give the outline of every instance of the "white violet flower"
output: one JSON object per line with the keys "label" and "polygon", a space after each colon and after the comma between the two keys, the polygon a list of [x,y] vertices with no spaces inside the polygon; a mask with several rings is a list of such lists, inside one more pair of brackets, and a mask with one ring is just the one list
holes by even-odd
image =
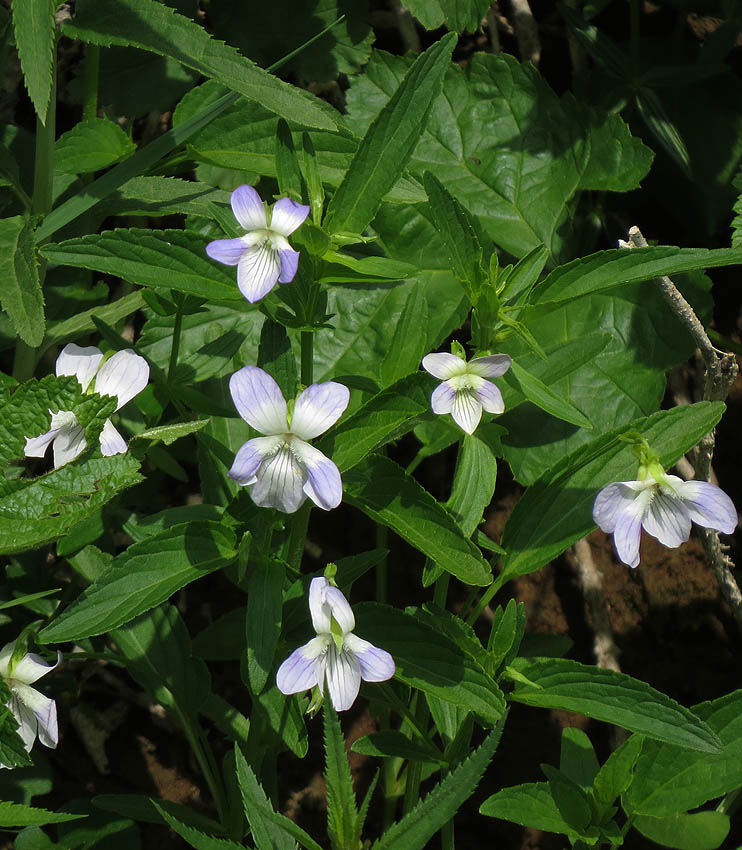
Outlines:
{"label": "white violet flower", "polygon": [[29,753],[38,734],[40,743],[49,748],[56,748],[58,741],[56,702],[29,686],[57,667],[61,660],[62,654],[58,651],[56,664],[50,665],[35,653],[27,653],[13,665],[12,658],[15,647],[15,641],[5,645],[0,652],[0,674],[10,689],[11,693],[9,708],[19,725],[18,732],[23,740],[26,749]]}
{"label": "white violet flower", "polygon": [[278,385],[272,377],[258,367],[245,366],[230,378],[230,393],[240,416],[250,425],[265,436],[248,440],[238,451],[228,475],[239,484],[249,486],[252,499],[258,506],[275,508],[286,513],[294,513],[308,497],[319,507],[328,511],[338,506],[342,498],[342,481],[336,465],[308,441],[322,434],[338,420],[348,405],[350,393],[344,385],[331,381],[309,386],[297,398],[290,421],[286,402]]}
{"label": "white violet flower", "polygon": [[292,233],[303,223],[309,212],[309,206],[299,204],[288,198],[283,198],[274,203],[269,226],[267,222],[265,206],[256,190],[249,185],[241,185],[232,192],[230,201],[234,215],[242,228],[247,232],[239,238],[214,240],[205,247],[209,257],[225,265],[237,266],[237,282],[240,290],[249,303],[255,303],[267,295],[277,283],[287,283],[293,280],[298,268],[299,253],[291,248],[287,238]]}
{"label": "white violet flower", "polygon": [[390,679],[395,673],[395,662],[388,652],[353,634],[355,620],[351,607],[340,590],[322,576],[311,580],[309,592],[309,606],[313,624],[317,636],[291,654],[279,667],[276,680],[278,689],[286,695],[301,692],[317,686],[322,694],[326,682],[331,702],[337,711],[349,710],[358,695],[361,681],[380,682]]}
{"label": "white violet flower", "polygon": [[468,362],[463,358],[451,353],[433,353],[423,357],[422,366],[426,371],[443,382],[431,394],[431,408],[435,414],[451,414],[455,422],[468,434],[472,434],[479,424],[483,410],[500,415],[505,409],[500,389],[487,379],[502,376],[511,365],[511,357],[502,353],[475,358]]}
{"label": "white violet flower", "polygon": [[[129,349],[119,351],[103,362],[103,353],[96,346],[82,347],[70,343],[64,347],[56,362],[56,376],[76,376],[84,392],[92,385],[92,391],[100,395],[115,397],[117,401],[116,411],[143,390],[149,379],[149,366],[146,360]],[[49,444],[53,444],[54,465],[55,469],[75,459],[87,446],[84,429],[72,411],[50,411],[52,417],[50,431],[33,438],[26,438],[24,453],[26,457],[43,457]],[[100,449],[104,457],[127,452],[127,443],[108,418],[100,434]]]}
{"label": "white violet flower", "polygon": [[719,487],[704,481],[684,481],[680,478],[654,469],[647,479],[613,483],[602,489],[597,495],[593,509],[593,519],[602,530],[613,535],[616,548],[620,560],[631,567],[639,565],[639,547],[642,527],[666,547],[676,548],[689,539],[691,522],[729,534],[733,532],[737,524],[737,513],[732,501]]}

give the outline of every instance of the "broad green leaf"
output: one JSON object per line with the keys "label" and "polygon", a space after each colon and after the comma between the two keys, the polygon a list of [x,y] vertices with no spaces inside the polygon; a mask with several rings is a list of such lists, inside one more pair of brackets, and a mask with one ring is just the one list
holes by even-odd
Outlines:
{"label": "broad green leaf", "polygon": [[[253,705],[253,711],[259,712],[260,722],[264,723],[264,727],[274,732],[278,750],[284,747],[294,753],[298,758],[302,758],[306,755],[308,748],[308,736],[303,714],[305,703],[296,696],[287,696],[283,694],[273,685],[254,698]],[[270,742],[270,734],[266,739]]]}
{"label": "broad green leaf", "polygon": [[510,381],[515,383],[526,398],[534,403],[539,407],[557,418],[589,430],[593,429],[591,422],[585,415],[572,404],[552,390],[545,383],[525,369],[521,364],[513,359],[506,381],[511,374]]}
{"label": "broad green leaf", "polygon": [[290,129],[284,119],[280,119],[278,123],[278,130],[276,138],[276,151],[275,155],[277,176],[280,194],[294,198],[300,203],[302,199],[302,177]]}
{"label": "broad green leaf", "polygon": [[62,30],[72,38],[103,46],[132,46],[169,57],[198,72],[216,80],[236,92],[284,117],[315,128],[334,129],[336,124],[332,110],[320,101],[276,78],[225,44],[211,38],[205,30],[191,20],[174,12],[171,8],[153,0],[82,0],[76,5],[75,18],[65,23]]}
{"label": "broad green leaf", "polygon": [[0,554],[17,553],[46,544],[67,533],[84,518],[98,510],[120,491],[141,481],[138,461],[128,454],[109,457],[92,458],[62,467],[32,481],[26,486],[0,498]]}
{"label": "broad green leaf", "polygon": [[135,151],[136,147],[127,133],[116,123],[110,120],[101,118],[93,118],[79,123],[60,137],[55,144],[54,163],[55,171],[62,174],[81,174],[97,171],[124,160]]}
{"label": "broad green leaf", "polygon": [[548,253],[543,246],[538,246],[521,258],[508,274],[504,287],[503,297],[506,302],[512,304],[522,302],[536,283],[548,258]]}
{"label": "broad green leaf", "polygon": [[351,747],[353,752],[369,756],[396,758],[401,758],[439,765],[442,759],[441,753],[418,738],[411,739],[401,732],[394,730],[383,730],[365,736],[354,741]]}
{"label": "broad green leaf", "polygon": [[463,762],[443,779],[439,784],[400,821],[392,825],[372,846],[372,850],[422,850],[435,833],[452,818],[461,806],[471,795],[478,784],[498,745],[504,723],[491,731],[479,747]]}
{"label": "broad green leaf", "polygon": [[344,474],[344,497],[347,502],[363,511],[374,521],[387,526],[441,567],[467,584],[483,586],[491,582],[490,568],[477,547],[463,535],[452,516],[411,476],[391,460],[380,456],[370,456]]}
{"label": "broad green leaf", "polygon": [[497,476],[497,460],[490,446],[476,434],[465,435],[460,445],[455,474],[450,497],[445,507],[452,513],[464,535],[470,537],[483,519],[484,512],[492,500]]}
{"label": "broad green leaf", "polygon": [[411,0],[404,4],[427,30],[438,29],[444,22],[449,29],[461,33],[465,31],[472,33],[479,31],[481,22],[489,7],[487,0]]}
{"label": "broad green leaf", "polygon": [[56,38],[55,23],[56,0],[12,0],[12,12],[13,30],[26,86],[37,115],[43,124],[47,119],[47,111],[52,93]]}
{"label": "broad green leaf", "polygon": [[257,362],[258,367],[270,374],[278,384],[286,399],[295,399],[298,380],[296,357],[291,347],[291,343],[285,327],[268,318],[261,328]]}
{"label": "broad green leaf", "polygon": [[154,443],[159,442],[169,445],[182,437],[196,432],[207,426],[210,420],[206,419],[200,419],[187,422],[176,423],[168,425],[159,426],[139,432],[133,439],[138,440],[146,440]]}
{"label": "broad green leaf", "polygon": [[379,256],[355,257],[343,252],[328,250],[323,255],[324,263],[319,280],[323,283],[396,283],[411,277],[417,273],[418,269],[413,265]]}
{"label": "broad green leaf", "polygon": [[645,741],[634,771],[634,780],[622,796],[622,803],[626,812],[655,817],[669,817],[698,807],[739,787],[742,781],[742,692],[738,690],[716,700],[694,707],[694,713],[709,725],[724,743],[720,753],[690,753],[686,750],[653,741]]}
{"label": "broad green leaf", "polygon": [[394,333],[389,342],[389,347],[380,365],[379,374],[383,385],[391,384],[408,374],[411,366],[421,361],[427,350],[426,338],[419,331],[421,323],[427,324],[427,302],[425,298],[423,281],[416,280],[408,290],[408,297],[401,313],[400,319],[394,326]]}
{"label": "broad green leaf", "polygon": [[589,737],[580,729],[576,727],[566,727],[562,731],[559,770],[586,791],[591,788],[600,768],[596,755]]}
{"label": "broad green leaf", "polygon": [[699,248],[677,248],[670,245],[633,249],[615,249],[598,252],[570,262],[555,269],[533,290],[532,300],[533,304],[560,303],[588,293],[598,292],[611,287],[635,282],[648,281],[659,276],[676,274],[680,272],[742,264],[742,249],[736,248],[710,250]]}
{"label": "broad green leaf", "polygon": [[154,176],[141,176],[132,178],[111,194],[96,209],[97,216],[107,217],[112,215],[143,216],[153,217],[180,214],[211,217],[210,203],[229,204],[229,193],[215,188],[207,184],[170,177]]}
{"label": "broad green leaf", "polygon": [[33,231],[29,221],[21,215],[0,220],[0,274],[4,283],[0,289],[0,304],[11,320],[16,332],[25,343],[33,347],[41,344],[45,329],[44,302],[38,271],[38,262],[34,252]]}
{"label": "broad green leaf", "polygon": [[678,850],[713,850],[721,846],[730,831],[729,815],[716,811],[705,811],[689,814],[678,814],[666,817],[637,816],[631,825],[641,834],[660,845]]}
{"label": "broad green leaf", "polygon": [[517,681],[509,699],[538,707],[558,708],[575,712],[643,734],[650,738],[705,753],[718,753],[723,745],[711,728],[691,711],[645,683],[624,674],[602,669],[566,659],[530,659],[520,658],[514,660],[513,665],[518,673],[526,677],[533,686]]}
{"label": "broad green leaf", "polygon": [[643,144],[639,138],[632,136],[628,126],[618,114],[611,114],[606,117],[593,113],[591,117],[595,125],[592,130],[590,158],[580,179],[580,188],[596,191],[628,191],[639,188],[640,182],[650,169],[654,156],[653,152]]}
{"label": "broad green leaf", "polygon": [[293,850],[295,839],[308,850],[323,850],[320,846],[297,825],[279,813],[274,811],[255,775],[239,748],[235,747],[236,770],[246,816],[251,829],[257,850]]}
{"label": "broad green leaf", "polygon": [[401,176],[426,124],[434,100],[440,93],[443,77],[449,64],[455,36],[446,35],[418,57],[386,105],[368,128],[344,177],[333,196],[327,211],[324,224],[329,233],[348,232],[361,232],[374,216],[384,196]]}
{"label": "broad green leaf", "polygon": [[42,348],[47,349],[54,345],[60,345],[74,339],[78,339],[83,335],[95,329],[94,317],[111,325],[131,315],[145,305],[141,293],[137,290],[107,305],[95,307],[77,314],[65,320],[49,323],[43,342]]}
{"label": "broad green leaf", "polygon": [[246,626],[247,666],[249,682],[252,692],[258,694],[263,690],[270,674],[281,629],[283,590],[285,572],[282,564],[262,559],[258,559],[249,569],[248,578],[248,602],[245,622]]}
{"label": "broad green leaf", "polygon": [[403,612],[378,603],[362,603],[354,608],[358,625],[356,631],[359,635],[391,653],[396,663],[396,678],[410,685],[473,712],[494,726],[502,717],[505,710],[504,696],[495,683],[470,656],[463,654],[457,644],[447,635],[420,619],[413,613]]}
{"label": "broad green leaf", "polygon": [[368,454],[412,429],[418,418],[430,409],[430,392],[434,389],[434,382],[427,373],[418,372],[401,380],[374,396],[351,416],[344,420],[327,436],[318,443],[318,448],[333,460],[341,472],[351,469],[364,459]]}
{"label": "broad green leaf", "polygon": [[[633,781],[635,765],[641,753],[645,740],[643,736],[634,734],[617,748],[600,768],[593,782],[593,791],[596,803],[604,809],[611,806],[619,795],[623,794]],[[689,755],[687,750],[682,750],[686,759]]]}
{"label": "broad green leaf", "polygon": [[512,822],[544,831],[564,834],[572,841],[577,840],[577,834],[566,822],[560,813],[550,791],[549,784],[544,782],[507,787],[491,796],[480,805],[479,812],[483,815]]}
{"label": "broad green leaf", "polygon": [[218,837],[204,833],[192,826],[185,824],[168,811],[170,806],[168,801],[157,802],[152,800],[152,804],[161,817],[171,828],[177,834],[191,847],[201,850],[239,850],[244,846],[229,839]]}
{"label": "broad green leaf", "polygon": [[38,808],[5,801],[0,801],[0,824],[3,828],[12,827],[37,826],[55,823],[60,823],[80,819],[86,815],[53,812],[42,808]]}
{"label": "broad green leaf", "polygon": [[337,714],[329,701],[325,701],[323,709],[325,757],[325,778],[327,789],[327,828],[333,850],[341,850],[358,845],[358,839],[355,834],[358,817],[357,807],[351,774],[345,747],[345,741]]}
{"label": "broad green leaf", "polygon": [[589,834],[588,828],[591,820],[591,809],[589,800],[584,790],[574,781],[551,765],[544,764],[540,767],[548,779],[551,796],[565,822],[581,836]]}
{"label": "broad green leaf", "polygon": [[180,230],[150,230],[129,228],[103,232],[44,246],[41,252],[46,259],[59,265],[70,265],[115,275],[136,284],[181,292],[212,300],[240,300],[242,296],[237,287],[234,269],[212,261],[205,255],[205,246],[208,240],[195,232]]}
{"label": "broad green leaf", "polygon": [[196,522],[179,525],[131,546],[114,560],[110,568],[75,602],[55,621],[40,632],[38,638],[42,643],[81,639],[115,629],[166,600],[181,587],[229,564],[236,557],[234,535],[231,530],[217,523]]}
{"label": "broad green leaf", "polygon": [[547,563],[595,527],[592,517],[592,505],[600,489],[615,481],[634,480],[637,470],[637,461],[630,446],[617,439],[628,430],[638,430],[660,454],[662,464],[667,469],[716,425],[725,409],[719,402],[702,402],[691,406],[663,411],[613,430],[580,448],[548,470],[523,495],[507,522],[501,543],[507,552],[503,559],[502,581],[534,571]]}

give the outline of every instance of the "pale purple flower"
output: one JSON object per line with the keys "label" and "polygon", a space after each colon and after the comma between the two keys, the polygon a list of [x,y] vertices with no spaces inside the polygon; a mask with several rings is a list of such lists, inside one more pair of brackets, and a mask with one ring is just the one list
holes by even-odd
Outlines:
{"label": "pale purple flower", "polygon": [[287,405],[279,386],[271,376],[257,367],[247,365],[230,378],[230,392],[238,412],[247,423],[265,436],[249,440],[239,449],[228,475],[239,484],[249,486],[252,499],[258,506],[275,508],[286,513],[294,513],[308,497],[319,507],[328,511],[338,506],[342,498],[342,483],[338,467],[321,452],[307,442],[322,434],[338,420],[348,405],[350,394],[346,386],[332,381],[308,386],[298,397],[289,423]]}
{"label": "pale purple flower", "polygon": [[602,530],[613,535],[616,548],[620,560],[631,567],[639,565],[639,547],[642,527],[666,547],[676,548],[689,539],[691,522],[729,534],[733,532],[737,524],[737,513],[732,501],[719,487],[704,481],[684,481],[677,476],[665,474],[657,479],[651,476],[646,479],[609,484],[598,493],[593,508],[593,519]]}
{"label": "pale purple flower", "polygon": [[284,695],[298,693],[317,686],[323,694],[325,681],[332,704],[337,711],[350,709],[358,694],[361,681],[380,682],[390,679],[395,673],[395,662],[388,652],[353,634],[355,620],[351,607],[340,590],[322,576],[311,580],[309,592],[309,606],[313,624],[317,636],[295,651],[282,663],[277,672],[277,687]]}
{"label": "pale purple flower", "polygon": [[451,414],[455,422],[468,434],[472,434],[479,424],[483,410],[500,415],[505,409],[501,393],[497,386],[486,379],[502,376],[511,365],[511,358],[504,354],[494,354],[473,359],[469,362],[451,353],[433,353],[423,357],[422,366],[426,371],[443,382],[431,394],[431,408],[435,414]]}
{"label": "pale purple flower", "polygon": [[[64,347],[56,362],[56,376],[75,376],[85,392],[92,384],[92,391],[100,395],[115,397],[117,401],[116,411],[143,390],[149,379],[149,366],[146,360],[129,349],[118,351],[103,363],[103,354],[96,346],[80,347],[71,343]],[[76,458],[87,446],[84,429],[72,411],[61,411],[55,412],[50,410],[52,417],[50,431],[33,438],[26,438],[24,453],[26,457],[43,457],[50,443],[53,444],[54,467],[58,468]],[[126,453],[127,443],[108,418],[100,434],[100,449],[104,456]]]}
{"label": "pale purple flower", "polygon": [[265,207],[256,190],[249,185],[240,185],[231,195],[232,210],[241,227],[247,232],[238,238],[211,241],[206,247],[207,256],[225,265],[236,265],[238,287],[246,299],[252,303],[259,301],[271,291],[277,282],[287,283],[293,280],[298,268],[299,253],[291,248],[287,238],[292,233],[303,223],[309,212],[309,206],[299,204],[288,198],[282,198],[274,204],[269,225],[267,221]]}
{"label": "pale purple flower", "polygon": [[58,741],[57,715],[55,702],[30,686],[40,678],[56,668],[61,661],[62,654],[58,651],[56,664],[50,665],[35,653],[27,653],[13,665],[12,658],[15,647],[15,641],[5,645],[0,652],[0,673],[11,691],[9,708],[19,725],[18,732],[24,743],[26,750],[30,752],[36,737],[45,747],[56,748]]}

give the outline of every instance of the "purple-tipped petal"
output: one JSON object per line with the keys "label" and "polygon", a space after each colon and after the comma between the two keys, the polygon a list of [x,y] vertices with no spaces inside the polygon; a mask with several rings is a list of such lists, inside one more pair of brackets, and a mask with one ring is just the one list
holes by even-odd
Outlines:
{"label": "purple-tipped petal", "polygon": [[481,419],[482,411],[482,406],[475,391],[467,389],[463,389],[456,392],[451,414],[454,420],[466,433],[471,434],[475,431]]}
{"label": "purple-tipped petal", "polygon": [[593,508],[593,520],[604,532],[613,533],[619,515],[625,511],[631,511],[633,502],[642,491],[651,488],[654,479],[644,482],[640,481],[618,482],[611,484],[601,490],[597,496]]}
{"label": "purple-tipped petal", "polygon": [[337,466],[320,451],[302,440],[295,437],[291,440],[291,449],[300,462],[305,472],[303,491],[319,507],[324,510],[330,510],[338,506],[342,499],[342,480]]}
{"label": "purple-tipped petal", "polygon": [[283,198],[276,202],[273,208],[270,229],[283,236],[287,237],[297,229],[305,220],[310,210],[309,206],[299,204],[288,198]]}
{"label": "purple-tipped petal", "polygon": [[437,387],[431,395],[431,408],[434,413],[439,414],[446,414],[451,412],[456,398],[456,394],[453,388],[445,381]]}
{"label": "purple-tipped petal", "polygon": [[242,238],[233,238],[231,239],[225,239],[215,240],[207,244],[205,249],[208,256],[212,259],[225,265],[232,266],[238,265],[243,254],[248,248]]}
{"label": "purple-tipped petal", "polygon": [[278,251],[280,262],[280,272],[278,280],[279,283],[286,283],[291,282],[294,278],[298,269],[298,265],[300,252],[287,248]]}
{"label": "purple-tipped petal", "polygon": [[715,529],[727,534],[732,534],[737,525],[738,519],[737,512],[734,504],[727,494],[718,487],[708,482],[696,481],[683,482],[680,491],[686,508],[692,520],[701,526]]}
{"label": "purple-tipped petal", "polygon": [[251,498],[259,507],[271,507],[285,513],[293,513],[300,508],[306,498],[303,488],[306,476],[302,468],[285,442],[278,452],[263,461],[257,473],[255,482],[249,485]]}
{"label": "purple-tipped petal", "polygon": [[447,380],[454,376],[464,374],[467,370],[467,365],[465,361],[455,355],[443,352],[445,353],[434,353],[426,355],[422,361],[422,366],[425,371],[437,378],[441,380]]}
{"label": "purple-tipped petal", "polygon": [[291,423],[291,431],[303,440],[311,440],[328,430],[341,416],[347,407],[350,399],[350,393],[347,387],[337,382],[329,381],[321,384],[312,384],[301,393],[296,401]]}
{"label": "purple-tipped petal", "polygon": [[77,378],[84,392],[87,389],[98,369],[103,358],[102,352],[96,346],[81,347],[69,342],[62,350],[56,362],[55,372],[57,376],[73,376]]}
{"label": "purple-tipped petal", "polygon": [[241,226],[247,231],[266,228],[267,224],[265,209],[264,205],[258,193],[253,187],[246,185],[241,185],[232,192],[230,202],[235,217]]}
{"label": "purple-tipped petal", "polygon": [[390,653],[353,634],[349,634],[344,637],[344,646],[354,654],[359,662],[362,679],[369,682],[377,682],[386,681],[394,675],[396,667],[393,659]]}
{"label": "purple-tipped petal", "polygon": [[250,303],[255,303],[267,295],[277,283],[281,267],[281,262],[277,252],[268,240],[258,245],[247,249],[242,255],[238,263],[237,278],[238,286],[241,292]]}
{"label": "purple-tipped petal", "polygon": [[118,398],[117,410],[141,392],[146,386],[149,379],[150,370],[149,365],[145,359],[130,349],[117,352],[102,365],[96,376],[94,388],[96,393]]}
{"label": "purple-tipped petal", "polygon": [[682,501],[676,497],[665,492],[661,489],[656,489],[654,493],[642,522],[644,529],[661,543],[670,548],[676,548],[689,539],[691,525],[691,519]]}
{"label": "purple-tipped petal", "polygon": [[25,438],[24,456],[29,457],[35,457],[40,458],[44,456],[49,445],[56,437],[60,430],[56,428],[50,430],[45,433],[33,438]]}
{"label": "purple-tipped petal", "polygon": [[266,372],[256,366],[247,366],[232,375],[229,384],[230,392],[237,411],[244,420],[256,430],[266,435],[277,435],[288,431],[286,402],[276,381]]}
{"label": "purple-tipped petal", "polygon": [[469,361],[468,367],[468,371],[473,374],[486,378],[493,378],[501,376],[510,368],[511,362],[510,356],[505,354],[496,354],[480,357]]}
{"label": "purple-tipped petal", "polygon": [[249,485],[255,483],[257,473],[264,458],[273,454],[279,450],[284,441],[281,436],[271,436],[252,439],[243,444],[236,454],[233,464],[227,475],[239,485]]}
{"label": "purple-tipped petal", "polygon": [[489,381],[484,381],[483,384],[474,391],[480,403],[485,411],[495,414],[500,414],[504,412],[505,408],[503,397],[498,387]]}
{"label": "purple-tipped petal", "polygon": [[100,449],[103,456],[111,456],[126,453],[127,449],[127,445],[126,441],[111,422],[110,419],[105,422],[99,438],[100,442]]}
{"label": "purple-tipped petal", "polygon": [[643,493],[616,517],[616,522],[613,534],[616,548],[620,560],[632,568],[639,565],[639,551],[642,521],[649,493]]}
{"label": "purple-tipped petal", "polygon": [[281,692],[287,695],[301,692],[322,684],[324,665],[322,658],[327,649],[328,639],[316,637],[303,646],[295,650],[279,667],[276,677],[276,685]]}
{"label": "purple-tipped petal", "polygon": [[357,696],[360,688],[361,676],[360,664],[354,655],[345,649],[338,654],[335,644],[331,644],[328,649],[326,669],[326,681],[331,701],[336,711],[344,711],[351,707]]}
{"label": "purple-tipped petal", "polygon": [[78,425],[61,427],[53,444],[54,469],[56,469],[72,461],[82,453],[87,446],[84,429]]}

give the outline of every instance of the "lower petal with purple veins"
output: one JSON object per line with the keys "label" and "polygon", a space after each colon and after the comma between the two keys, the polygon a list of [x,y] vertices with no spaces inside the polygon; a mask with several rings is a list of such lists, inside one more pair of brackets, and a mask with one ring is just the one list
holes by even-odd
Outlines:
{"label": "lower petal with purple veins", "polygon": [[337,711],[344,711],[351,707],[357,696],[360,688],[361,678],[360,664],[353,653],[344,648],[339,654],[333,643],[328,649],[326,671],[326,682],[332,704]]}
{"label": "lower petal with purple veins", "polygon": [[251,303],[255,303],[267,295],[274,288],[280,273],[281,263],[277,252],[273,248],[267,240],[260,245],[250,248],[244,252],[238,262],[237,279],[239,289],[247,300]]}
{"label": "lower petal with purple veins", "polygon": [[691,525],[691,520],[689,514],[682,501],[674,496],[668,494],[660,489],[655,492],[647,511],[643,519],[643,526],[646,531],[664,545],[670,548],[676,548],[689,539]]}
{"label": "lower petal with purple veins", "polygon": [[271,507],[285,513],[294,513],[302,505],[306,498],[303,488],[306,478],[306,473],[295,458],[288,445],[284,444],[273,456],[263,460],[255,476],[256,480],[250,486],[250,494],[254,502],[261,507]]}
{"label": "lower petal with purple veins", "polygon": [[87,446],[84,429],[78,425],[70,425],[60,429],[53,445],[54,465],[55,469],[60,467],[72,461],[82,453]]}
{"label": "lower petal with purple veins", "polygon": [[451,412],[452,418],[466,433],[471,434],[475,431],[481,419],[482,411],[482,406],[474,390],[462,389],[455,393],[454,403]]}

